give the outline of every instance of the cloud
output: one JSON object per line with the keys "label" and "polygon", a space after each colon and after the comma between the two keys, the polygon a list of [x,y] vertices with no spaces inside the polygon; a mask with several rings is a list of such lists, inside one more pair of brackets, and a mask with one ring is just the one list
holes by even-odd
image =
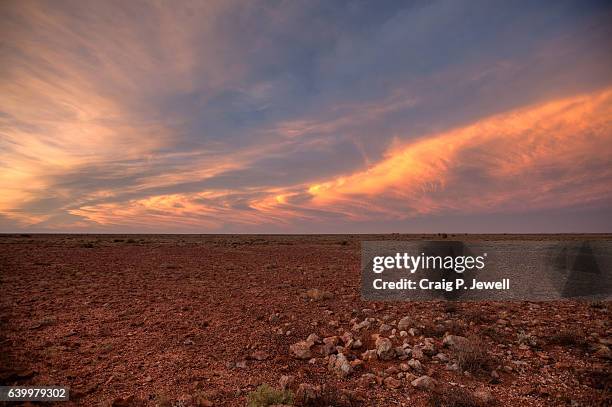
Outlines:
{"label": "cloud", "polygon": [[[603,206],[612,203],[612,195],[609,190],[612,174],[609,164],[612,159],[612,87],[599,92],[551,101],[482,119],[470,125],[450,130],[439,134],[425,135],[406,145],[397,144],[386,153],[386,157],[369,168],[312,185],[298,184],[290,188],[259,188],[238,194],[233,190],[180,194],[160,195],[118,203],[101,204],[73,209],[71,213],[102,225],[128,225],[135,227],[164,224],[173,228],[219,230],[228,224],[287,226],[294,222],[321,222],[333,218],[349,221],[400,220],[440,214],[466,214],[509,213],[587,205]],[[236,206],[238,195],[242,204]]]}
{"label": "cloud", "polygon": [[386,158],[369,169],[311,186],[308,190],[313,196],[313,202],[317,207],[341,206],[350,217],[382,217],[401,218],[445,211],[461,211],[467,213],[527,210],[574,205],[579,203],[608,202],[612,199],[608,186],[612,180],[612,170],[609,165],[612,160],[612,88],[600,92],[558,100],[505,113],[481,120],[470,125],[439,134],[428,135],[405,146],[397,146],[388,151]]}
{"label": "cloud", "polygon": [[[609,7],[567,1],[545,6],[442,1],[419,4],[384,3],[371,8],[367,3],[293,2],[188,2],[141,2],[19,1],[0,4],[0,96],[0,230],[87,231],[309,231],[315,224],[348,227],[351,222],[368,222],[372,230],[387,221],[438,216],[445,213],[472,214],[578,205],[605,205],[608,199],[601,186],[608,178],[604,133],[609,130],[607,90],[612,82]],[[510,181],[523,177],[535,184],[509,187]]]}

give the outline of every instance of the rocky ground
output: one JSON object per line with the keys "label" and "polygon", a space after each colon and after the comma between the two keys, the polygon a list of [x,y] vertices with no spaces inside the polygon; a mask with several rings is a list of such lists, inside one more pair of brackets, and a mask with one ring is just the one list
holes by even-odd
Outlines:
{"label": "rocky ground", "polygon": [[587,406],[612,404],[610,303],[569,301],[541,303],[513,302],[447,302],[387,303],[367,302],[360,299],[359,241],[372,238],[399,239],[577,239],[581,236],[295,236],[156,236],[0,235],[0,385],[63,385],[71,388],[71,401],[61,405],[102,405],[205,406],[280,403],[301,405],[428,406],[530,406],[553,405]]}

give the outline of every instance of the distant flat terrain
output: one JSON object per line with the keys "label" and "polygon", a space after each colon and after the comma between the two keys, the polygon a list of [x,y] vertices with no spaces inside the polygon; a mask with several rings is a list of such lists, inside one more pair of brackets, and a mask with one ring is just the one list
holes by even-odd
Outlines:
{"label": "distant flat terrain", "polygon": [[[611,240],[612,234],[564,235],[401,235],[64,235],[0,234],[0,381],[2,385],[62,385],[71,387],[71,401],[64,405],[205,405],[246,405],[248,394],[264,383],[278,387],[281,376],[293,376],[292,392],[300,399],[306,388],[332,399],[336,405],[426,405],[458,395],[480,404],[487,396],[501,405],[593,405],[610,403],[612,330],[610,324],[610,303],[565,301],[536,303],[520,302],[365,302],[360,296],[360,241],[385,239],[462,240]],[[448,335],[465,337],[481,351],[474,365],[465,364],[466,351],[449,343]],[[333,350],[316,339],[305,344],[309,353],[302,360],[289,347],[315,333],[320,339],[338,337]],[[368,360],[366,350],[381,350],[377,336],[389,339],[396,352],[391,358],[383,351]],[[437,383],[433,389],[421,389],[411,384],[415,378],[429,376]],[[333,362],[340,351],[351,366],[347,375],[340,373]]]}

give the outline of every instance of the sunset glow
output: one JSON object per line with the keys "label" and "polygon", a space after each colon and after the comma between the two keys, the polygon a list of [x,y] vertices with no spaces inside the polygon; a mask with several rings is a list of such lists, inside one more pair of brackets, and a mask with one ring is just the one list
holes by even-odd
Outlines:
{"label": "sunset glow", "polygon": [[[381,8],[373,12],[359,2],[349,5],[309,2],[264,3],[227,1],[202,3],[70,2],[7,1],[0,5],[2,56],[0,83],[0,231],[86,232],[291,233],[314,232],[438,232],[443,219],[454,219],[449,228],[500,232],[509,226],[529,233],[533,216],[541,216],[545,231],[565,230],[548,215],[569,220],[572,231],[603,231],[612,226],[612,38],[611,11],[602,5],[575,10],[579,3],[533,6],[518,13],[511,4],[494,13],[486,3],[464,7],[455,2]],[[500,214],[504,222],[472,229],[473,221]],[[449,15],[470,14],[475,25],[466,28]]]}

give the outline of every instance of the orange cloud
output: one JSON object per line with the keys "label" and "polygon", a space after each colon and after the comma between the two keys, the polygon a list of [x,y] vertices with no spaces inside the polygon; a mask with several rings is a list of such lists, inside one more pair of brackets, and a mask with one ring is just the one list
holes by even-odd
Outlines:
{"label": "orange cloud", "polygon": [[612,180],[612,88],[600,92],[557,100],[486,118],[471,125],[439,134],[425,136],[407,145],[397,146],[388,151],[385,159],[368,169],[310,186],[307,191],[312,195],[312,204],[317,207],[343,206],[346,212],[361,213],[367,218],[369,212],[403,218],[419,214],[451,210],[470,212],[481,210],[493,211],[505,208],[518,209],[564,206],[610,198],[610,186]]}
{"label": "orange cloud", "polygon": [[269,189],[254,189],[247,192],[244,207],[235,207],[237,191],[223,191],[162,195],[120,203],[103,204],[81,207],[70,212],[98,224],[143,227],[153,224],[174,227],[220,229],[228,224],[289,226],[296,221],[321,222],[321,216],[338,217],[351,221],[409,218],[426,214],[517,211],[570,206],[611,200],[612,163],[612,88],[598,92],[557,100],[489,117],[467,126],[437,134],[424,136],[408,144],[395,144],[381,161],[367,169],[315,184]]}

